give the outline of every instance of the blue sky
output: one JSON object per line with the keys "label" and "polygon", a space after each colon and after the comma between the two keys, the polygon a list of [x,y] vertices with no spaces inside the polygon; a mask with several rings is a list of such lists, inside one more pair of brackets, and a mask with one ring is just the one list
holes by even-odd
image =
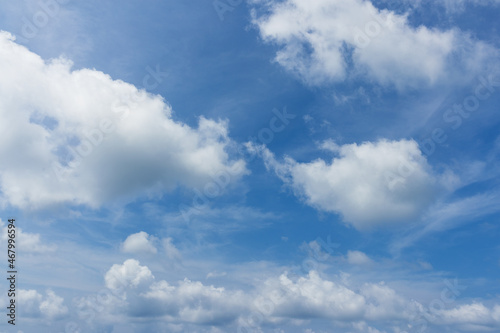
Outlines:
{"label": "blue sky", "polygon": [[[112,1],[27,0],[0,3],[0,184],[2,247],[6,248],[6,223],[15,216],[18,229],[18,314],[16,327],[0,322],[0,332],[376,332],[500,332],[500,248],[499,244],[500,80],[499,0],[401,1],[326,0]],[[7,306],[7,294],[2,292],[0,305]]]}

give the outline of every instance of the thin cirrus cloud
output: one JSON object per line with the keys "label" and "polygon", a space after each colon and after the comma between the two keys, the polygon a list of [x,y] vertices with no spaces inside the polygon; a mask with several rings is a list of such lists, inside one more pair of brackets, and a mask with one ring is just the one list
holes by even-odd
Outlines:
{"label": "thin cirrus cloud", "polygon": [[281,49],[277,52],[275,60],[286,69],[297,75],[309,85],[321,85],[327,83],[342,81],[349,77],[360,76],[380,84],[395,87],[400,90],[411,88],[430,86],[450,79],[460,71],[460,77],[464,79],[464,74],[477,72],[487,59],[495,59],[496,49],[483,42],[475,40],[456,29],[442,30],[421,26],[415,27],[411,26],[406,15],[401,15],[389,10],[376,8],[370,1],[356,0],[321,0],[317,1],[299,0],[273,1],[254,0],[253,24],[257,27],[264,41],[278,45]]}
{"label": "thin cirrus cloud", "polygon": [[17,44],[12,35],[3,31],[0,35],[0,115],[3,120],[0,126],[3,138],[0,144],[0,182],[2,203],[22,208],[35,208],[60,203],[79,204],[98,207],[112,200],[133,198],[145,194],[153,195],[170,190],[179,185],[190,187],[202,186],[218,173],[223,172],[229,173],[235,180],[247,172],[244,161],[231,159],[226,149],[230,143],[226,121],[216,121],[200,117],[197,129],[173,120],[171,107],[158,95],[152,95],[120,80],[114,80],[104,73],[91,69],[72,70],[70,61],[63,59],[56,59],[47,62],[24,47]]}
{"label": "thin cirrus cloud", "polygon": [[274,171],[286,184],[290,186],[298,197],[303,198],[305,202],[321,211],[340,213],[345,221],[360,230],[364,230],[387,225],[408,223],[418,218],[431,203],[438,191],[441,179],[431,169],[415,141],[411,140],[390,141],[385,139],[374,142],[365,142],[361,144],[348,144],[339,146],[329,141],[323,142],[323,148],[327,148],[337,155],[330,162],[320,159],[305,163],[300,163],[287,156],[282,163],[278,161],[266,147],[248,146],[252,150],[260,150],[267,168]]}

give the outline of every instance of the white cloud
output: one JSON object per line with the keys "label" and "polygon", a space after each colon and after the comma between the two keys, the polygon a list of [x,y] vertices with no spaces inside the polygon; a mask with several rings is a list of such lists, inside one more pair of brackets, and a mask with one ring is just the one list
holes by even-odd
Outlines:
{"label": "white cloud", "polygon": [[63,305],[64,299],[58,296],[52,291],[48,289],[46,298],[40,304],[40,311],[46,316],[50,318],[55,318],[63,315],[67,313],[68,311],[67,307]]}
{"label": "white cloud", "polygon": [[188,323],[218,325],[231,322],[235,320],[247,306],[248,298],[240,291],[234,292],[212,286],[205,286],[200,282],[196,282],[185,279],[177,284],[179,286],[171,286],[165,281],[161,281],[152,285],[149,291],[143,295],[147,303],[153,302],[155,308],[163,310],[163,315],[169,315]]}
{"label": "white cloud", "polygon": [[379,331],[379,330],[369,326],[363,321],[358,322],[352,323],[353,328],[357,330],[358,332],[375,333],[386,333],[385,331],[383,332]]}
{"label": "white cloud", "polygon": [[150,253],[154,254],[157,253],[157,249],[153,244],[153,237],[149,235],[146,232],[142,231],[141,232],[128,236],[126,240],[122,243],[122,251],[126,253]]}
{"label": "white cloud", "polygon": [[266,303],[273,304],[271,314],[278,317],[297,318],[307,319],[320,317],[324,318],[348,320],[362,317],[366,305],[364,297],[358,294],[346,287],[331,281],[323,280],[316,272],[312,271],[307,277],[301,277],[294,283],[287,275],[283,274],[279,278],[269,279],[265,282],[255,303],[257,309],[263,309]]}
{"label": "white cloud", "polygon": [[141,266],[137,260],[132,259],[128,259],[121,265],[117,264],[113,265],[105,275],[105,283],[107,288],[116,291],[126,290],[128,288],[135,288],[148,282],[152,281],[154,277],[147,266]]}
{"label": "white cloud", "polygon": [[23,305],[24,310],[27,316],[40,316],[40,311],[39,306],[42,300],[42,295],[35,290],[26,290],[20,289],[18,295],[18,299],[19,303]]}
{"label": "white cloud", "polygon": [[347,256],[347,260],[349,264],[354,265],[364,265],[371,264],[372,260],[364,253],[359,251],[348,251]]}
{"label": "white cloud", "polygon": [[165,252],[165,253],[169,259],[181,259],[181,255],[180,252],[175,246],[172,242],[172,238],[169,237],[163,240],[163,245]]}
{"label": "white cloud", "polygon": [[441,31],[423,26],[412,27],[409,23],[406,15],[400,15],[388,10],[378,10],[370,1],[356,0],[320,0],[316,1],[302,0],[270,1],[254,0],[254,4],[264,4],[266,12],[258,15],[254,12],[253,22],[259,29],[261,36],[266,42],[275,43],[282,47],[276,56],[276,61],[290,71],[295,73],[308,84],[315,85],[342,80],[351,75],[361,75],[384,85],[393,85],[400,89],[435,84],[453,73],[453,61],[460,61],[455,67],[463,71],[473,71],[481,58],[493,55],[497,51],[483,43],[472,41],[469,37],[456,30]]}
{"label": "white cloud", "polygon": [[[25,253],[38,253],[53,252],[58,248],[54,245],[47,245],[42,243],[40,234],[28,233],[23,231],[22,228],[16,227],[16,242],[18,243],[16,246],[17,249]],[[0,219],[1,238],[2,244],[6,244],[8,240],[8,234],[7,227],[4,222]]]}
{"label": "white cloud", "polygon": [[423,219],[423,225],[418,228],[413,228],[405,234],[398,237],[391,246],[391,251],[396,254],[405,248],[410,246],[423,237],[431,233],[440,232],[452,229],[475,220],[480,217],[495,213],[499,211],[498,201],[500,200],[500,192],[496,191],[491,191],[487,193],[482,193],[472,196],[456,199],[449,202],[445,202],[435,206],[426,213]]}
{"label": "white cloud", "polygon": [[[251,289],[227,289],[222,287],[208,286],[200,282],[186,279],[173,283],[162,280],[156,281],[148,267],[134,260],[128,260],[121,265],[114,265],[106,274],[106,283],[112,294],[102,298],[94,320],[99,321],[106,319],[110,323],[117,321],[123,322],[126,318],[159,318],[164,324],[187,325],[201,325],[224,331],[246,331],[259,331],[259,327],[266,325],[277,325],[284,328],[288,324],[298,326],[308,324],[310,319],[319,318],[330,320],[337,327],[350,327],[360,332],[375,332],[389,322],[395,331],[403,332],[409,323],[414,323],[420,318],[424,318],[431,332],[437,332],[444,327],[456,326],[461,328],[470,325],[483,328],[500,327],[500,306],[487,307],[479,303],[465,304],[454,306],[439,310],[413,300],[411,295],[406,295],[403,287],[397,290],[383,282],[376,283],[359,281],[348,274],[327,277],[315,271],[311,271],[304,277],[291,277],[286,273],[279,275],[272,274],[262,279]],[[80,299],[78,306],[95,306],[95,299]],[[127,287],[117,292],[116,284]],[[110,276],[114,276],[118,283],[110,283]],[[439,289],[436,297],[440,298]]]}
{"label": "white cloud", "polygon": [[206,276],[207,279],[214,278],[223,277],[227,275],[227,272],[209,272]]}
{"label": "white cloud", "polygon": [[423,5],[427,3],[432,3],[433,5],[438,4],[445,7],[447,14],[459,14],[466,10],[468,4],[476,6],[494,6],[500,4],[500,0],[441,0],[435,1],[437,0],[431,1],[428,0],[426,1],[415,2],[411,1],[407,1],[409,4],[418,6]]}
{"label": "white cloud", "polygon": [[418,302],[411,301],[406,299],[400,295],[393,289],[383,283],[367,283],[361,288],[360,292],[365,298],[367,302],[367,305],[364,319],[373,320],[398,319],[406,320],[411,317],[417,310],[419,306]]}
{"label": "white cloud", "polygon": [[159,96],[150,94],[120,80],[114,80],[104,73],[91,69],[71,70],[71,63],[63,58],[44,62],[40,57],[14,42],[10,34],[1,31],[0,36],[0,119],[0,127],[3,137],[0,146],[0,181],[2,203],[24,208],[29,208],[61,203],[82,204],[95,207],[117,199],[129,200],[139,195],[153,195],[170,190],[179,185],[191,187],[203,186],[220,172],[228,172],[234,181],[247,171],[242,160],[232,161],[226,149],[229,143],[227,122],[210,120],[200,117],[197,129],[172,119],[172,108]]}
{"label": "white cloud", "polygon": [[68,313],[68,308],[64,304],[64,299],[58,296],[51,290],[47,290],[45,297],[35,290],[28,290],[20,289],[18,293],[18,299],[19,305],[22,310],[23,316],[32,317],[38,317],[42,316],[49,319],[60,318]]}
{"label": "white cloud", "polygon": [[378,326],[382,323],[393,322],[392,328],[396,332],[403,332],[411,323],[417,329],[421,329],[419,319],[425,318],[426,326],[432,332],[441,332],[443,327],[458,326],[461,330],[465,326],[475,325],[477,329],[489,329],[500,327],[500,305],[489,308],[477,303],[461,305],[445,310],[437,310],[432,308],[432,302],[427,306],[407,297],[384,283],[366,283],[357,287],[354,279],[348,276],[340,281],[322,278],[316,271],[311,271],[307,276],[292,280],[284,273],[278,278],[268,278],[258,290],[254,303],[254,309],[264,314],[269,322],[275,322],[277,318],[302,319],[325,318],[351,324],[360,332],[381,332],[367,324]]}
{"label": "white cloud", "polygon": [[321,159],[306,163],[299,163],[287,157],[284,163],[277,162],[272,153],[265,148],[248,146],[252,149],[260,149],[267,167],[274,170],[280,178],[290,185],[298,196],[303,197],[308,204],[322,211],[342,213],[344,220],[360,230],[393,223],[407,223],[419,217],[429,204],[435,195],[437,180],[415,141],[411,140],[390,141],[381,140],[376,142],[367,142],[360,144],[348,144],[340,146],[329,144],[330,148],[334,149],[338,155],[329,163]]}
{"label": "white cloud", "polygon": [[495,308],[491,309],[488,308],[481,303],[473,303],[460,306],[456,308],[445,310],[439,311],[440,318],[444,323],[449,324],[458,324],[462,323],[471,324],[494,324],[496,321],[498,324],[498,316],[500,308],[498,305]]}
{"label": "white cloud", "polygon": [[[107,308],[108,313],[116,313],[116,311],[124,311],[124,314],[136,317],[146,316],[151,317],[162,317],[169,322],[180,322],[207,325],[223,325],[234,321],[243,310],[247,308],[248,298],[242,291],[228,291],[224,288],[204,285],[200,282],[184,279],[173,286],[164,280],[156,281],[148,267],[140,265],[138,261],[129,259],[121,265],[113,265],[105,275],[106,287],[110,289],[112,293],[111,297],[108,297],[109,301],[102,305]],[[79,301],[80,307],[90,306],[91,302],[85,299]]]}

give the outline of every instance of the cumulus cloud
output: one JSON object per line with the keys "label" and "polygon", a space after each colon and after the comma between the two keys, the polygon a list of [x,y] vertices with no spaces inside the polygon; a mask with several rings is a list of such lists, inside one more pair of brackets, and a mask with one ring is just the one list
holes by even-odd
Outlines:
{"label": "cumulus cloud", "polygon": [[62,58],[45,61],[24,47],[17,44],[9,33],[0,32],[0,119],[0,128],[3,138],[0,144],[0,176],[1,202],[23,208],[34,207],[61,203],[82,204],[96,207],[116,199],[129,200],[139,195],[153,195],[170,190],[179,185],[191,187],[201,186],[221,172],[229,173],[234,180],[247,172],[243,160],[232,160],[227,151],[228,146],[231,142],[228,136],[227,122],[200,118],[197,127],[193,128],[172,118],[172,109],[160,96],[148,94],[132,85],[119,80],[114,80],[104,73],[91,69],[72,70],[70,61]]}
{"label": "cumulus cloud", "polygon": [[128,288],[135,288],[154,279],[154,277],[151,272],[147,266],[141,266],[138,260],[131,259],[127,259],[122,265],[116,264],[111,267],[105,275],[105,281],[106,287],[112,290],[118,291],[119,290],[124,290]]}
{"label": "cumulus cloud", "polygon": [[455,29],[444,31],[428,28],[424,26],[414,27],[409,24],[407,17],[385,9],[380,11],[370,1],[358,0],[320,0],[316,1],[300,0],[272,1],[266,0],[253,0],[255,4],[264,5],[265,10],[254,11],[253,22],[258,28],[264,41],[281,46],[281,50],[277,52],[276,59],[278,63],[304,80],[307,84],[316,85],[343,80],[350,75],[360,75],[381,84],[394,86],[400,89],[431,85],[441,81],[453,73],[453,68],[458,68],[462,71],[475,71],[477,62],[486,57],[493,57],[496,52],[494,48],[480,42],[471,40],[468,36]]}
{"label": "cumulus cloud", "polygon": [[[176,284],[171,284],[164,280],[156,281],[148,267],[140,265],[138,261],[130,259],[121,264],[113,265],[105,275],[106,287],[112,292],[103,306],[107,307],[108,313],[122,311],[127,315],[134,317],[161,317],[172,322],[180,322],[207,325],[223,325],[234,321],[248,305],[248,296],[241,291],[229,291],[224,288],[220,288],[205,285],[200,282],[187,279],[180,281]],[[92,303],[85,299],[81,299],[78,307],[83,307]]]}
{"label": "cumulus cloud", "polygon": [[[186,279],[173,283],[163,280],[156,280],[147,266],[143,266],[135,260],[127,260],[123,264],[113,265],[105,275],[106,285],[110,291],[107,297],[99,297],[99,311],[94,320],[106,319],[123,321],[124,316],[131,318],[160,318],[164,324],[187,325],[200,325],[223,331],[259,331],[259,326],[270,324],[275,325],[304,323],[313,318],[327,319],[344,327],[350,326],[360,332],[378,332],[374,327],[390,322],[394,329],[399,328],[401,332],[408,327],[408,323],[416,323],[418,318],[425,318],[427,325],[438,331],[444,326],[456,325],[462,327],[473,325],[484,328],[500,327],[500,306],[487,307],[480,303],[464,304],[444,309],[434,309],[414,300],[383,282],[374,283],[368,282],[359,283],[348,275],[337,277],[328,277],[313,270],[304,276],[291,276],[287,273],[268,276],[249,290],[235,289],[205,285],[201,282]],[[86,306],[95,306],[96,299],[80,299],[77,305],[81,309]],[[40,296],[35,294],[32,298],[38,298],[38,304]]]}
{"label": "cumulus cloud", "polygon": [[346,287],[335,282],[322,279],[316,272],[311,271],[308,276],[299,278],[296,282],[292,281],[286,274],[282,274],[279,278],[271,278],[266,281],[255,303],[257,308],[264,304],[266,300],[270,300],[273,304],[271,312],[273,316],[282,317],[307,319],[316,318],[325,318],[349,320],[362,317],[366,303],[364,297],[358,294]]}
{"label": "cumulus cloud", "polygon": [[64,299],[55,294],[52,290],[47,290],[45,297],[36,290],[29,290],[19,289],[17,301],[18,300],[23,316],[30,317],[44,317],[50,319],[54,319],[59,318],[68,313],[68,309],[64,304]]}
{"label": "cumulus cloud", "polygon": [[[365,283],[358,287],[350,277],[338,279],[330,279],[320,276],[319,272],[312,271],[306,276],[292,279],[286,273],[276,277],[267,279],[259,288],[253,302],[253,309],[265,315],[268,322],[275,322],[280,319],[305,319],[322,318],[339,322],[350,325],[360,332],[381,332],[367,324],[378,326],[382,323],[392,322],[394,331],[403,332],[410,324],[419,329],[423,318],[427,329],[432,326],[431,332],[441,332],[443,325],[453,325],[462,329],[466,326],[475,325],[476,329],[489,329],[500,326],[500,306],[496,305],[490,308],[476,303],[461,305],[445,310],[436,310],[403,295],[383,282],[375,283]],[[253,328],[251,320],[242,320],[244,328]]]}
{"label": "cumulus cloud", "polygon": [[406,223],[418,217],[427,207],[435,195],[438,180],[433,173],[415,141],[411,140],[390,141],[385,139],[374,142],[367,142],[360,144],[348,144],[339,146],[329,141],[327,145],[337,156],[330,162],[320,159],[307,163],[299,163],[287,156],[282,164],[277,161],[272,153],[265,147],[247,146],[252,150],[260,150],[267,168],[275,171],[280,178],[293,188],[295,193],[304,199],[306,203],[322,211],[341,213],[346,222],[361,230],[393,223]]}
{"label": "cumulus cloud", "polygon": [[232,322],[237,318],[246,307],[248,300],[245,294],[240,291],[229,291],[224,288],[219,288],[212,286],[205,286],[201,282],[185,279],[179,282],[177,286],[172,286],[165,281],[161,281],[152,285],[149,291],[143,295],[146,302],[152,302],[157,309],[161,309],[163,315],[172,316],[185,322],[192,323],[214,325],[218,325]]}
{"label": "cumulus cloud", "polygon": [[153,244],[154,238],[143,231],[129,236],[125,240],[122,245],[122,251],[126,253],[150,253],[154,254],[157,253],[157,249]]}

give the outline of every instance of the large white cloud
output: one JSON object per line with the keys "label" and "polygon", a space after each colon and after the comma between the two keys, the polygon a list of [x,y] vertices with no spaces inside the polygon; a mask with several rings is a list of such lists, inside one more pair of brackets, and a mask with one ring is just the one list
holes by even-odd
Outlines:
{"label": "large white cloud", "polygon": [[[206,286],[200,282],[187,279],[180,281],[175,285],[170,284],[164,280],[156,281],[148,267],[140,264],[137,260],[129,259],[122,264],[113,265],[105,275],[106,287],[112,292],[100,306],[106,309],[107,313],[116,313],[122,310],[125,315],[136,317],[159,317],[171,322],[179,322],[208,325],[223,325],[234,321],[248,307],[249,297],[241,291],[232,291],[212,286]],[[78,306],[83,308],[93,303],[85,299],[81,299]]]}
{"label": "large white cloud", "polygon": [[[455,299],[446,298],[448,306],[445,308],[433,308],[433,302],[443,299],[443,293],[437,295],[436,300],[424,304],[414,300],[402,290],[397,290],[383,282],[361,282],[347,274],[329,277],[316,271],[311,271],[304,276],[291,276],[287,273],[276,275],[272,274],[261,280],[251,289],[227,289],[222,287],[208,286],[200,282],[187,279],[172,284],[164,280],[156,281],[148,267],[134,260],[128,260],[120,265],[114,265],[106,275],[107,286],[111,288],[111,294],[98,300],[98,312],[93,319],[98,321],[106,319],[108,323],[140,318],[157,319],[165,323],[181,325],[202,325],[221,332],[260,332],[260,328],[272,325],[285,327],[290,324],[299,326],[312,319],[320,319],[329,320],[340,331],[347,332],[349,327],[360,332],[378,332],[372,327],[384,328],[388,322],[395,331],[402,332],[412,325],[415,329],[428,328],[430,332],[438,332],[445,327],[457,327],[461,330],[467,330],[467,327],[490,328],[500,327],[500,306],[487,307],[480,303],[455,304]],[[108,280],[109,275],[120,276],[120,292]],[[78,302],[77,307],[87,306],[96,307],[96,300],[82,299]]]}
{"label": "large white cloud", "polygon": [[104,73],[90,69],[72,70],[69,60],[57,59],[46,62],[38,56],[15,42],[9,33],[0,32],[0,130],[2,134],[0,145],[0,182],[2,202],[25,208],[61,203],[86,204],[94,207],[118,198],[128,199],[141,194],[156,194],[179,185],[192,186],[202,186],[218,173],[223,172],[236,179],[246,172],[244,161],[231,159],[226,148],[230,142],[226,122],[200,118],[198,128],[193,128],[172,119],[171,107],[159,96],[148,94],[132,85],[119,80],[114,80]]}
{"label": "large white cloud", "polygon": [[[452,67],[460,68],[463,77],[464,72],[476,70],[481,58],[489,56],[497,51],[483,43],[474,41],[457,30],[442,31],[423,26],[411,27],[406,15],[400,15],[388,10],[378,10],[370,1],[360,0],[289,0],[283,1],[253,0],[267,9],[255,11],[253,21],[265,41],[277,44],[282,47],[276,56],[276,61],[311,85],[316,85],[343,80],[349,75],[361,75],[384,85],[391,85],[401,89],[409,87],[426,86],[439,82],[453,72]],[[458,65],[453,61],[459,61]]]}
{"label": "large white cloud", "polygon": [[340,147],[329,141],[322,145],[338,155],[330,162],[320,159],[307,163],[300,163],[286,157],[284,163],[278,162],[267,148],[250,146],[250,149],[260,149],[267,167],[274,170],[287,183],[292,187],[297,195],[303,198],[310,205],[324,211],[341,213],[343,218],[357,228],[362,229],[394,223],[406,223],[418,217],[430,203],[436,192],[437,180],[415,141],[411,140],[390,141],[380,140],[376,142],[367,142],[360,144],[347,144]]}

